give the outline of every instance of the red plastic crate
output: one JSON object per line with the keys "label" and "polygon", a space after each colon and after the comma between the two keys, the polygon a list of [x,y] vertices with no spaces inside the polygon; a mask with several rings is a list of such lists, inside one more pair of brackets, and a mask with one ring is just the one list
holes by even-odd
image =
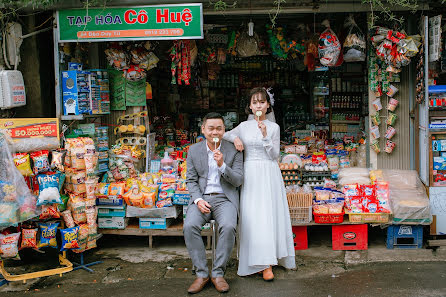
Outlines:
{"label": "red plastic crate", "polygon": [[319,214],[313,213],[315,223],[324,224],[333,224],[342,223],[344,219],[344,212],[340,213],[342,214]]}
{"label": "red plastic crate", "polygon": [[336,225],[332,226],[332,250],[366,250],[368,247],[368,224],[361,224],[359,225]]}
{"label": "red plastic crate", "polygon": [[303,250],[308,249],[308,241],[307,230],[307,226],[292,226],[292,230],[294,243],[294,249],[297,250]]}

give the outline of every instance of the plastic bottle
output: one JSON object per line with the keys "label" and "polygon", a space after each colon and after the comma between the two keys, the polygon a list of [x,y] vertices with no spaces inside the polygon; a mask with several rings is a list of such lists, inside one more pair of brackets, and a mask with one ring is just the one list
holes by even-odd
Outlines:
{"label": "plastic bottle", "polygon": [[161,161],[161,168],[173,167],[173,159],[169,156],[168,152],[165,152],[164,155],[163,159]]}

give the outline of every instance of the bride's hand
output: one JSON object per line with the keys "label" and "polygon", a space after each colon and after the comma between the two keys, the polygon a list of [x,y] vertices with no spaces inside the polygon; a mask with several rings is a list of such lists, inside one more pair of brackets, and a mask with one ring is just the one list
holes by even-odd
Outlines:
{"label": "bride's hand", "polygon": [[236,137],[234,141],[234,144],[235,148],[239,151],[243,151],[244,149],[243,143],[239,137]]}
{"label": "bride's hand", "polygon": [[259,130],[260,129],[263,136],[264,137],[268,136],[267,135],[267,133],[266,124],[265,126],[264,122],[260,121],[258,123]]}

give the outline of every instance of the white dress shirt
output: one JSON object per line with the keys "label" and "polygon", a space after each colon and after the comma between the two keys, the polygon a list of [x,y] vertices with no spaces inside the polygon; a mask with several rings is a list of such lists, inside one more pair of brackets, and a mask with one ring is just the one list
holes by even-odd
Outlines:
{"label": "white dress shirt", "polygon": [[[217,193],[223,193],[222,186],[221,188],[220,180],[221,174],[225,173],[226,166],[225,162],[221,167],[218,167],[217,163],[214,159],[214,154],[212,150],[211,150],[206,141],[206,145],[208,157],[208,165],[209,167],[207,181],[207,185],[204,194]],[[196,205],[198,201],[202,200],[202,198],[198,198],[193,201]],[[220,144],[218,148],[216,149],[220,150],[221,148],[221,141]]]}

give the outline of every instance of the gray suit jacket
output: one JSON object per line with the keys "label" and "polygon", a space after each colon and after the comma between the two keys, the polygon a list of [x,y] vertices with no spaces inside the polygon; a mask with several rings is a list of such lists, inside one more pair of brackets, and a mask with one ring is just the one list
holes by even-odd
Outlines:
{"label": "gray suit jacket", "polygon": [[[187,169],[186,182],[188,190],[191,195],[191,199],[188,204],[193,203],[195,199],[202,198],[207,185],[207,179],[209,168],[206,140],[193,145],[189,148],[187,160]],[[243,178],[243,154],[235,149],[234,145],[226,140],[222,140],[221,147],[221,151],[224,157],[224,161],[226,165],[225,173],[221,175],[220,184],[226,196],[236,207],[237,211],[239,210],[239,194],[238,187],[242,186]]]}

